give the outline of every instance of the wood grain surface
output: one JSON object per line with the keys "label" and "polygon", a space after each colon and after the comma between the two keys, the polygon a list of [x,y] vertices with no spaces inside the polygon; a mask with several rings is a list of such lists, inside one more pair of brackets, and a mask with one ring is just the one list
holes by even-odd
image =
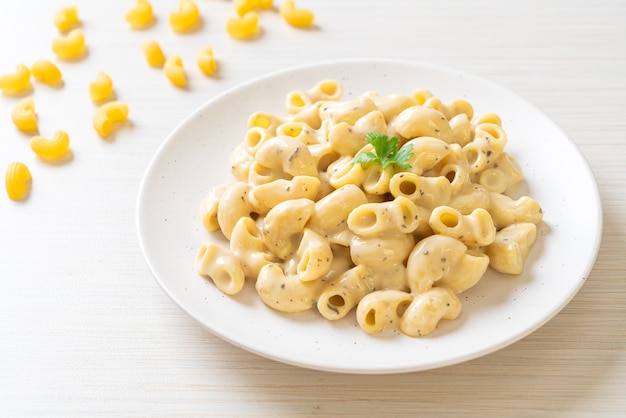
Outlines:
{"label": "wood grain surface", "polygon": [[[274,10],[260,13],[262,33],[258,39],[243,42],[230,39],[224,29],[225,20],[234,14],[231,1],[196,0],[204,22],[192,33],[176,34],[168,27],[168,13],[177,8],[177,1],[151,0],[157,22],[146,30],[130,30],[123,17],[135,0],[86,1],[3,0],[0,4],[0,75],[13,72],[16,65],[44,58],[55,60],[49,45],[58,34],[52,19],[57,8],[76,3],[89,51],[76,62],[58,62],[65,78],[62,87],[49,87],[33,81],[40,133],[47,135],[64,128],[71,136],[73,156],[63,164],[50,165],[37,159],[28,146],[29,136],[17,131],[9,118],[18,98],[0,94],[0,167],[3,171],[11,161],[25,161],[34,175],[30,199],[17,203],[0,194],[0,416],[333,416],[626,417],[626,2],[622,0],[574,1],[450,1],[296,0],[296,4],[316,12],[316,27],[307,31],[289,27]],[[493,354],[462,364],[424,372],[377,376],[342,375],[303,369],[268,360],[235,347],[214,336],[180,310],[157,286],[140,251],[135,224],[136,193],[146,166],[166,135],[197,107],[227,89],[273,71],[317,61],[365,57],[405,59],[433,63],[477,75],[516,91],[543,111],[567,132],[587,159],[597,179],[604,209],[604,235],[595,267],[577,296],[552,320],[530,336]],[[89,100],[88,85],[101,70],[112,77],[117,98],[129,103],[130,121],[109,140],[100,139],[90,127],[94,106]],[[140,46],[148,37],[158,40],[167,55],[180,54],[186,66],[190,85],[185,91],[171,86],[160,71],[147,67]],[[216,78],[207,78],[195,68],[195,53],[212,44],[220,66]]]}

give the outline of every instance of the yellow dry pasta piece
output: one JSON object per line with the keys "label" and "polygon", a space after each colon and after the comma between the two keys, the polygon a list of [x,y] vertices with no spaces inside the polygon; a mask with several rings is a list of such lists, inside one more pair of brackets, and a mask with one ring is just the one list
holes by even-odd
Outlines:
{"label": "yellow dry pasta piece", "polygon": [[93,102],[100,102],[105,100],[110,97],[113,91],[113,84],[111,78],[104,72],[99,72],[96,77],[95,81],[91,82],[89,86],[89,93],[90,97]]}
{"label": "yellow dry pasta piece", "polygon": [[167,77],[173,85],[180,87],[186,87],[186,76],[184,70],[182,59],[179,55],[174,55],[166,60],[164,67],[164,72]]}
{"label": "yellow dry pasta piece", "polygon": [[29,97],[21,100],[14,108],[12,112],[12,121],[19,130],[24,131],[36,131],[38,128],[37,118],[35,112],[35,105],[33,97]]}
{"label": "yellow dry pasta piece", "polygon": [[70,141],[67,133],[62,130],[58,130],[51,139],[40,136],[35,136],[31,138],[30,143],[31,148],[36,155],[41,158],[47,160],[53,160],[64,156],[69,150]]}
{"label": "yellow dry pasta piece", "polygon": [[147,61],[150,66],[155,67],[162,67],[165,61],[165,57],[160,46],[154,39],[149,39],[144,42],[142,46],[142,50]]}
{"label": "yellow dry pasta piece", "polygon": [[100,106],[96,111],[93,118],[93,127],[101,137],[107,137],[111,132],[113,127],[113,123],[117,123],[126,121],[129,113],[128,106],[124,103],[120,101],[111,101]]}
{"label": "yellow dry pasta piece", "polygon": [[85,40],[83,32],[81,29],[74,29],[68,33],[66,37],[58,37],[53,40],[52,45],[52,50],[59,59],[70,59],[78,56],[85,50]]}
{"label": "yellow dry pasta piece", "polygon": [[257,8],[257,6],[258,0],[234,0],[233,3],[233,8],[235,12],[236,12],[238,16],[242,16],[246,14],[248,12]]}
{"label": "yellow dry pasta piece", "polygon": [[199,22],[200,18],[198,7],[193,0],[179,0],[179,5],[177,11],[170,12],[169,18],[169,22],[172,29],[177,32],[183,32],[189,30]]}
{"label": "yellow dry pasta piece", "polygon": [[248,12],[257,9],[271,9],[273,6],[273,0],[233,0],[233,7],[236,13],[240,16],[244,16]]}
{"label": "yellow dry pasta piece", "polygon": [[60,32],[65,32],[75,26],[80,22],[79,18],[78,9],[76,5],[69,5],[60,9],[55,13],[54,18],[54,23]]}
{"label": "yellow dry pasta piece", "polygon": [[125,17],[125,21],[130,24],[131,27],[137,29],[145,27],[150,24],[153,20],[153,10],[151,4],[146,0],[137,0],[135,7],[131,9],[126,13]]}
{"label": "yellow dry pasta piece", "polygon": [[15,72],[10,74],[0,75],[0,89],[6,94],[15,94],[20,92],[28,88],[30,84],[30,80],[31,72],[25,65],[19,63],[16,67]]}
{"label": "yellow dry pasta piece", "polygon": [[34,78],[49,85],[54,85],[58,83],[62,80],[62,73],[56,65],[50,61],[45,59],[41,59],[35,61],[32,65],[31,70]]}
{"label": "yellow dry pasta piece", "polygon": [[314,20],[314,14],[310,10],[297,8],[294,0],[284,0],[279,9],[279,13],[286,22],[292,26],[301,28],[311,26]]}
{"label": "yellow dry pasta piece", "polygon": [[254,11],[250,11],[241,17],[237,18],[228,18],[226,22],[226,31],[232,38],[239,39],[243,39],[252,37],[257,33],[259,25],[258,24],[258,14]]}
{"label": "yellow dry pasta piece", "polygon": [[11,162],[7,168],[5,176],[5,186],[8,197],[13,200],[21,200],[29,194],[32,180],[32,176],[27,166],[20,162]]}
{"label": "yellow dry pasta piece", "polygon": [[214,74],[216,70],[216,61],[214,56],[214,52],[212,47],[206,47],[199,51],[197,55],[196,60],[198,66],[205,75],[210,76]]}

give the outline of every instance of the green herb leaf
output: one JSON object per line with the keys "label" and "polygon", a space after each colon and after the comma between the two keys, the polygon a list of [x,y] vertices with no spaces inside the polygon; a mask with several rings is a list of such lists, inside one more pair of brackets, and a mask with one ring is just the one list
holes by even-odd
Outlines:
{"label": "green herb leaf", "polygon": [[371,163],[377,163],[381,165],[383,169],[392,164],[394,164],[401,168],[406,169],[412,167],[406,161],[413,157],[412,144],[406,144],[399,150],[399,141],[397,137],[388,138],[387,134],[379,133],[367,133],[365,140],[373,146],[375,152],[366,152],[356,155],[352,160],[352,164],[360,164],[364,166]]}

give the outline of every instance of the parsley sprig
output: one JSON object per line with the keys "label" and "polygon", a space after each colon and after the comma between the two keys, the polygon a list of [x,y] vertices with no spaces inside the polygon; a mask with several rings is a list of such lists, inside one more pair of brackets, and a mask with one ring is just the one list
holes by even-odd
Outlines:
{"label": "parsley sprig", "polygon": [[386,134],[380,133],[367,133],[365,140],[373,146],[374,152],[370,151],[358,154],[352,159],[352,164],[360,164],[364,166],[370,163],[377,163],[381,165],[383,169],[392,164],[404,169],[408,169],[412,166],[406,162],[414,155],[412,149],[412,144],[406,144],[401,148],[399,148],[399,140],[396,136],[389,138]]}

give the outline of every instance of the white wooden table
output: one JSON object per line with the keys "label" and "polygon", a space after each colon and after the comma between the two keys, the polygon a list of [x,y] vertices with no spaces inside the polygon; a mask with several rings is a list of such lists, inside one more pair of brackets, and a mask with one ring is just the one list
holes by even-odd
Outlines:
{"label": "white wooden table", "polygon": [[[184,35],[173,34],[167,23],[168,11],[176,9],[177,1],[152,0],[157,23],[145,31],[132,31],[123,20],[134,1],[63,1],[24,0],[0,2],[0,74],[12,73],[16,65],[44,58],[55,60],[49,45],[58,32],[51,21],[55,10],[70,3],[78,5],[89,54],[77,62],[59,64],[66,83],[58,89],[35,84],[34,90],[41,133],[67,129],[72,141],[73,159],[59,166],[40,162],[29,149],[27,136],[17,131],[9,119],[17,98],[0,95],[0,169],[18,159],[30,166],[34,179],[29,200],[15,203],[0,193],[0,416],[262,416],[547,416],[626,416],[626,106],[626,4],[623,0],[575,1],[447,1],[299,0],[296,4],[314,10],[318,21],[316,30],[297,30],[286,25],[275,11],[262,13],[263,36],[253,42],[232,41],[224,32],[224,20],[233,14],[231,1],[197,0],[205,24],[196,32]],[[301,369],[268,360],[234,347],[213,336],[170,301],[152,277],[139,249],[134,216],[139,181],[152,155],[169,132],[189,113],[224,90],[270,72],[310,62],[353,57],[398,58],[437,64],[476,74],[519,93],[544,111],[577,142],[596,175],[604,207],[604,237],[596,265],[581,291],[555,318],[532,335],[500,351],[466,363],[425,372],[380,376],[354,376]],[[88,97],[88,85],[101,70],[112,77],[117,97],[129,104],[132,124],[119,131],[112,141],[101,140],[90,126],[94,107]],[[146,67],[140,47],[146,38],[156,38],[167,54],[178,53],[188,65],[189,89],[181,90],[170,85],[160,71]],[[221,67],[217,78],[203,77],[192,64],[197,50],[212,44]]]}

